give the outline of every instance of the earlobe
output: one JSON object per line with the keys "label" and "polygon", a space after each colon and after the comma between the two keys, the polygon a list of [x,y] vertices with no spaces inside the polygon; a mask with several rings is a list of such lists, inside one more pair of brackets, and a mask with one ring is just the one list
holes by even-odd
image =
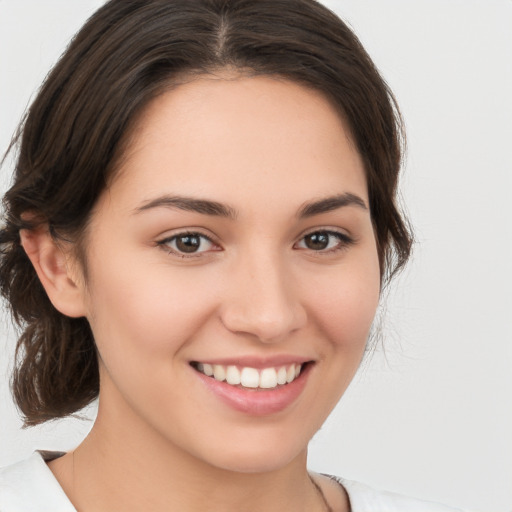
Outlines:
{"label": "earlobe", "polygon": [[50,300],[56,309],[66,316],[73,317],[81,317],[86,315],[83,293],[83,285],[70,267],[67,254],[49,233],[48,226],[44,225],[33,230],[21,229],[20,235],[21,244],[32,264]]}

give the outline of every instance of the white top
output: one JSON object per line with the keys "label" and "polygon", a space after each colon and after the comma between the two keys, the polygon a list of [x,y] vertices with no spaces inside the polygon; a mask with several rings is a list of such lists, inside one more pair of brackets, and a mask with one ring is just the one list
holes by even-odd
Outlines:
{"label": "white top", "polygon": [[[0,470],[0,512],[77,512],[67,497],[39,452],[35,452],[31,457],[26,460]],[[351,506],[351,512],[461,512],[463,511],[428,502],[422,501],[390,493],[377,491],[365,485],[359,483],[336,478],[347,491]]]}

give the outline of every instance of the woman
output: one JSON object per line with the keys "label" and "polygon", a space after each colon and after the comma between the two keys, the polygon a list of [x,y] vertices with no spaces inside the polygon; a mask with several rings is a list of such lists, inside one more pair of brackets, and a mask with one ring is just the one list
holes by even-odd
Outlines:
{"label": "woman", "polygon": [[28,426],[72,414],[100,395],[98,417],[87,440],[69,454],[38,454],[2,472],[0,478],[0,510],[334,510],[448,510],[439,506],[377,492],[350,482],[307,473],[307,444],[342,395],[361,362],[382,287],[407,262],[412,238],[394,202],[401,155],[401,128],[393,98],[353,33],[327,9],[309,0],[228,1],[224,0],[111,0],[81,30],[51,74],[30,109],[22,131],[14,184],[5,197],[6,222],[2,232],[1,287],[17,321],[23,326],[13,384],[15,398]]}

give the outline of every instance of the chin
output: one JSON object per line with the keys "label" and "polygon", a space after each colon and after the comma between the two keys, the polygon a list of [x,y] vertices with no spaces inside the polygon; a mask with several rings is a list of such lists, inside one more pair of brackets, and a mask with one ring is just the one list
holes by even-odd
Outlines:
{"label": "chin", "polygon": [[274,443],[245,443],[245,446],[225,446],[214,451],[210,449],[208,454],[207,461],[212,465],[226,471],[241,473],[268,473],[277,471],[287,466],[296,460],[301,459],[306,460],[307,450],[307,445],[293,446],[288,446],[281,440]]}

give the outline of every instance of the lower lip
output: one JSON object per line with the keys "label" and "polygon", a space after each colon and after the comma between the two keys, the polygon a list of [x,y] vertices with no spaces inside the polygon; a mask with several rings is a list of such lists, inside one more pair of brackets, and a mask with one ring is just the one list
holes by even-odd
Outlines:
{"label": "lower lip", "polygon": [[274,414],[286,409],[294,403],[304,388],[313,363],[309,363],[303,369],[300,375],[291,383],[271,389],[253,389],[237,387],[230,385],[225,382],[220,382],[197,371],[193,370],[196,374],[207,387],[209,391],[216,395],[219,399],[233,409],[237,411],[251,415],[260,416]]}

